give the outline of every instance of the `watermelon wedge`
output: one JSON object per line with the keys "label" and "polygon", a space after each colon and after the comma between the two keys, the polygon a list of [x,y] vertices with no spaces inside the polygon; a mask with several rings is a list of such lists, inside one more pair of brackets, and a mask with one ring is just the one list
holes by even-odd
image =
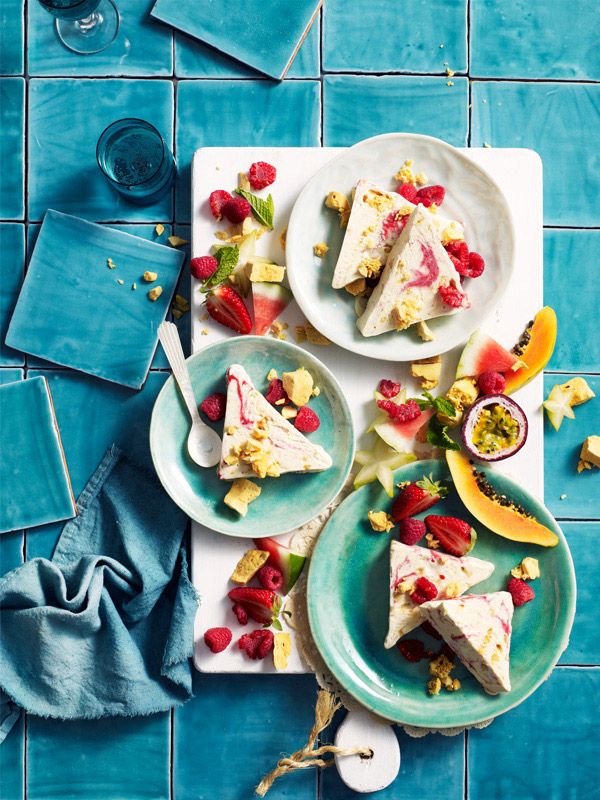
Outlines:
{"label": "watermelon wedge", "polygon": [[269,558],[266,563],[280,570],[283,576],[282,594],[287,595],[294,585],[301,573],[306,561],[306,557],[293,552],[288,548],[273,538],[266,537],[254,539],[254,543],[258,549],[269,552]]}
{"label": "watermelon wedge", "polygon": [[285,309],[292,299],[292,295],[290,291],[279,284],[263,282],[256,282],[252,284],[252,295],[254,326],[253,332],[257,335],[264,335],[273,323]]}
{"label": "watermelon wedge", "polygon": [[420,416],[407,422],[392,422],[387,414],[381,416],[373,423],[373,428],[383,441],[398,452],[405,452],[407,448],[407,443],[413,440],[421,427],[427,423],[434,413],[432,409],[424,409]]}
{"label": "watermelon wedge", "polygon": [[523,364],[517,355],[507,350],[491,337],[480,331],[476,331],[470,337],[461,355],[456,372],[456,379],[467,377],[476,377],[487,371],[504,372],[511,370],[519,369]]}

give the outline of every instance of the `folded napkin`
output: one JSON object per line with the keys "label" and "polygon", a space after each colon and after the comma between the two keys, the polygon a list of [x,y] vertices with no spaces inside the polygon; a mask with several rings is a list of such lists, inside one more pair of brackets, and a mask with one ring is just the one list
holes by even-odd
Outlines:
{"label": "folded napkin", "polygon": [[0,714],[0,742],[17,719],[15,704],[36,715],[64,719],[146,715],[181,704],[192,696],[191,658],[193,651],[193,625],[198,598],[187,576],[187,561],[182,544],[187,518],[170,500],[154,476],[112,447],[78,499],[78,516],[64,526],[51,561],[39,558],[27,562],[0,579],[0,697],[5,702]]}

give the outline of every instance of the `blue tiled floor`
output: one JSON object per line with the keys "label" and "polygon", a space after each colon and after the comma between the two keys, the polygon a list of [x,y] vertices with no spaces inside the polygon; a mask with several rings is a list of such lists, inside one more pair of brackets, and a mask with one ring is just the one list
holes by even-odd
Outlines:
{"label": "blue tiled floor", "polygon": [[[556,308],[561,326],[545,389],[568,378],[563,373],[585,374],[600,398],[597,279],[600,266],[598,131],[600,127],[600,61],[594,0],[555,0],[549,4],[487,0],[406,0],[402,4],[375,0],[327,0],[321,21],[313,27],[286,81],[278,84],[147,17],[150,0],[117,0],[124,22],[118,41],[104,54],[78,59],[55,42],[51,18],[36,3],[4,0],[0,13],[0,244],[1,248],[0,331],[5,325],[26,260],[23,251],[27,228],[30,254],[40,218],[50,206],[153,238],[156,221],[189,240],[189,166],[193,150],[202,145],[348,145],[373,134],[400,129],[433,134],[458,145],[527,146],[542,153],[545,177],[545,301]],[[68,723],[30,718],[20,722],[0,748],[0,796],[9,800],[113,800],[201,800],[250,800],[255,783],[280,755],[302,745],[310,728],[315,685],[311,678],[195,676],[196,698],[175,712],[145,719]],[[596,602],[600,589],[596,559],[600,520],[598,473],[576,474],[577,455],[585,435],[600,432],[597,401],[575,409],[576,420],[565,420],[559,433],[545,427],[545,499],[567,534],[578,575],[578,611],[569,646],[550,680],[532,698],[485,729],[454,738],[436,737],[414,740],[400,734],[403,761],[399,781],[376,798],[472,800],[592,800],[600,783],[596,744],[600,681]],[[139,458],[148,458],[146,431],[152,402],[167,376],[160,348],[145,388],[139,393],[1,350],[0,383],[46,373],[50,382],[75,493],[79,492],[112,441],[132,449]],[[95,164],[95,141],[105,124],[132,113],[154,121],[173,145],[181,170],[174,204],[169,197],[150,209],[125,205],[102,181]],[[348,800],[358,797],[342,785],[334,769],[317,776],[309,771],[281,780],[267,797],[291,800]],[[61,525],[0,536],[0,573],[16,567],[24,557],[50,557]],[[29,38],[27,60],[22,57],[23,29]],[[189,339],[189,315],[177,323]],[[28,168],[22,143],[27,129]],[[190,291],[184,274],[180,293]]]}

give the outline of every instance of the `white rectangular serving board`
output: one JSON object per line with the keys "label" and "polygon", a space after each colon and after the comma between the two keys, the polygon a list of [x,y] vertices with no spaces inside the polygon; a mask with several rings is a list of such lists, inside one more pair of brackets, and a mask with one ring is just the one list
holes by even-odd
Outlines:
{"label": "white rectangular serving board", "polygon": [[[526,324],[543,304],[543,250],[542,165],[539,156],[531,150],[476,148],[461,151],[489,172],[505,194],[513,215],[516,239],[515,268],[511,282],[501,302],[483,327],[491,335],[510,349]],[[275,203],[275,230],[258,241],[257,254],[268,256],[278,263],[286,263],[278,237],[286,227],[295,200],[309,178],[342,148],[201,148],[194,155],[192,182],[192,257],[207,254],[215,241],[214,231],[225,226],[212,219],[208,204],[210,191],[224,188],[230,190],[237,185],[239,172],[244,171],[255,161],[266,161],[277,166],[278,178],[270,189]],[[201,597],[201,604],[196,617],[194,663],[199,671],[215,673],[276,673],[271,658],[252,662],[234,644],[219,654],[212,654],[203,643],[203,633],[209,627],[228,626],[233,630],[235,643],[242,633],[253,628],[238,626],[226,594],[231,588],[229,577],[238,559],[252,544],[252,540],[217,534],[197,523],[192,524],[192,580]],[[305,343],[305,347],[331,369],[346,394],[359,444],[374,415],[372,393],[382,377],[398,379],[416,395],[421,391],[408,373],[408,364],[369,360],[334,346],[312,346]],[[528,440],[522,450],[507,463],[498,463],[497,468],[510,474],[538,497],[543,498],[543,381],[541,374],[519,392],[518,399],[529,420]],[[204,317],[201,294],[192,288],[192,351],[196,352],[205,346],[230,336],[225,328]],[[452,382],[462,346],[443,355],[442,387]],[[289,323],[289,340],[293,342],[293,325],[304,323],[304,317],[293,301],[279,319]],[[310,672],[294,648],[285,674]]]}

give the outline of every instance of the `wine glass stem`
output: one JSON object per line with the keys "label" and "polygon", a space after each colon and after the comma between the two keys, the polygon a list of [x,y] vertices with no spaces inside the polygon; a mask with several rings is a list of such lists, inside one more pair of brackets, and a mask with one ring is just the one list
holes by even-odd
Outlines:
{"label": "wine glass stem", "polygon": [[89,32],[98,25],[102,23],[102,16],[98,12],[94,12],[86,17],[79,20],[77,20],[76,24],[82,33],[85,34]]}

